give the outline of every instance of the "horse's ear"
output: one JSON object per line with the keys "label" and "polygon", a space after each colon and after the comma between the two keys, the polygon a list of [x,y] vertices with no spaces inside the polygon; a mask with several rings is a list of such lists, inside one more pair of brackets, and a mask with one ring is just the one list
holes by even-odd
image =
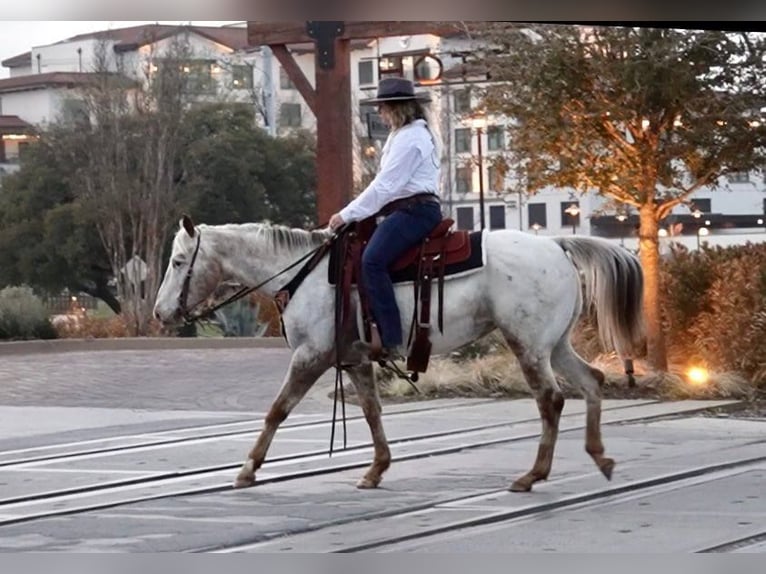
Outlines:
{"label": "horse's ear", "polygon": [[181,221],[181,225],[192,238],[194,237],[196,232],[193,221],[189,215],[184,214]]}

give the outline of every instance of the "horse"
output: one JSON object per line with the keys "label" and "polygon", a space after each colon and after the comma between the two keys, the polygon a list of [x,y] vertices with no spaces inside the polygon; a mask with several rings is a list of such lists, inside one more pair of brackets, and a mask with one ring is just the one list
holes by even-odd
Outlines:
{"label": "horse", "polygon": [[[482,231],[484,262],[477,270],[446,277],[443,305],[445,332],[432,332],[433,355],[446,354],[498,329],[519,362],[524,376],[535,397],[543,428],[532,469],[512,482],[509,491],[530,491],[534,483],[549,478],[564,399],[554,373],[577,385],[586,402],[585,449],[607,480],[611,479],[615,461],[606,456],[600,430],[602,372],[577,355],[569,339],[582,311],[594,311],[600,338],[606,348],[613,348],[623,357],[633,356],[644,342],[642,314],[643,273],[638,259],[626,249],[601,238],[578,236],[539,236],[515,230]],[[328,257],[324,258],[305,278],[282,315],[285,336],[292,353],[283,384],[265,418],[261,432],[234,481],[234,488],[251,487],[279,426],[317,380],[336,363],[335,342],[339,341],[341,361],[354,386],[374,442],[373,460],[357,483],[357,488],[377,488],[392,459],[381,418],[381,405],[374,379],[373,363],[359,348],[356,324],[350,326],[336,339],[334,314],[335,288],[328,280]],[[262,290],[272,296],[297,273],[296,267],[278,274],[331,238],[330,230],[308,231],[265,223],[196,225],[185,215],[174,238],[169,263],[157,294],[154,310],[155,317],[165,324],[175,324],[205,303],[219,284],[232,281],[251,286],[268,281]],[[394,286],[404,329],[413,313],[412,283]],[[358,309],[358,301],[354,295],[351,306]]]}

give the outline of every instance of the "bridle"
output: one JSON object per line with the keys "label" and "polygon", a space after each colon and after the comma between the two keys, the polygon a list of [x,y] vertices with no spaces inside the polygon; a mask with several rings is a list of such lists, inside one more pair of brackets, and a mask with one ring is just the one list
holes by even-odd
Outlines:
{"label": "bridle", "polygon": [[179,296],[179,308],[181,311],[185,322],[189,323],[194,320],[191,314],[191,310],[187,308],[188,297],[193,270],[194,265],[196,261],[200,247],[201,237],[201,232],[197,229],[197,238],[195,247]]}
{"label": "bridle", "polygon": [[222,301],[198,314],[191,313],[201,302],[194,305],[191,309],[187,307],[191,280],[195,263],[200,249],[201,231],[196,228],[197,238],[195,247],[182,287],[178,300],[178,305],[185,323],[189,324],[209,316],[219,309],[259,289],[271,281],[295,267],[306,260],[312,257],[321,250],[326,250],[334,238],[329,238],[319,246],[285,268],[253,287],[244,286],[234,293]]}

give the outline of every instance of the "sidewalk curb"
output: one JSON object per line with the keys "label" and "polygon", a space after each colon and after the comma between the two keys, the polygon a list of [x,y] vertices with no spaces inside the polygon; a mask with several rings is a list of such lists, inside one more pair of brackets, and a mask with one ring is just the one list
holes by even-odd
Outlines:
{"label": "sidewalk curb", "polygon": [[282,348],[288,348],[285,339],[278,337],[238,337],[224,338],[208,337],[184,338],[162,337],[147,337],[141,338],[66,339],[0,342],[0,356],[48,353],[109,351],[179,350],[212,349]]}

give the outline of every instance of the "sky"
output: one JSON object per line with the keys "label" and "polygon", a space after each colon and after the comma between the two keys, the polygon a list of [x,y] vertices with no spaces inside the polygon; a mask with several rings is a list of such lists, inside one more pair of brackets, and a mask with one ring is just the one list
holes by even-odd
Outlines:
{"label": "sky", "polygon": [[[235,23],[232,21],[85,21],[0,21],[0,61],[29,51],[32,47],[54,43],[79,34],[151,23],[170,24],[189,24],[213,26],[218,26]],[[7,78],[9,74],[9,68],[0,67],[0,78]]]}

